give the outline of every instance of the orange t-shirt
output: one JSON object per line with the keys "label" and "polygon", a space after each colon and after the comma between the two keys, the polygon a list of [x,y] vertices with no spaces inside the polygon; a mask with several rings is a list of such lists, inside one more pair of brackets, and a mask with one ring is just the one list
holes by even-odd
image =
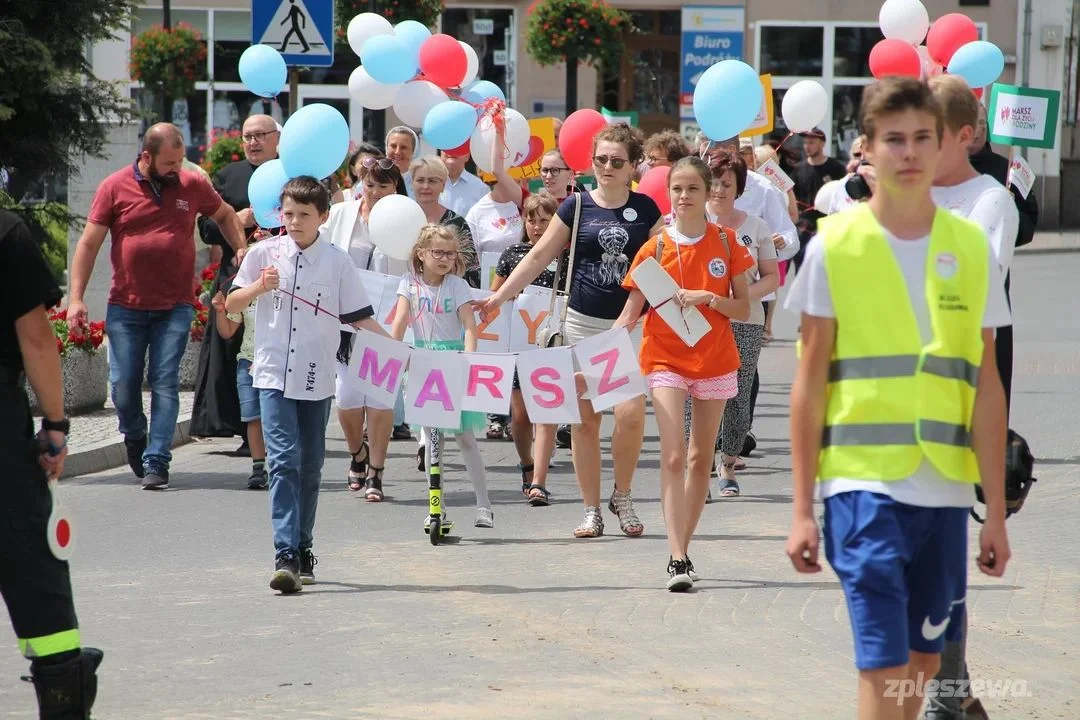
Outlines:
{"label": "orange t-shirt", "polygon": [[[651,310],[645,315],[639,360],[643,374],[666,370],[690,379],[704,379],[726,375],[740,368],[740,360],[729,318],[703,304],[696,307],[710,322],[712,329],[692,348],[688,347],[668,325]],[[724,298],[729,297],[732,277],[744,273],[754,265],[753,260],[733,229],[725,228],[731,250],[730,254],[721,237],[719,226],[709,223],[704,237],[690,245],[677,245],[666,229],[660,264],[682,289],[705,290]],[[623,287],[628,290],[638,289],[632,278],[633,270],[647,258],[655,258],[658,238],[654,236],[641,247],[623,281]]]}

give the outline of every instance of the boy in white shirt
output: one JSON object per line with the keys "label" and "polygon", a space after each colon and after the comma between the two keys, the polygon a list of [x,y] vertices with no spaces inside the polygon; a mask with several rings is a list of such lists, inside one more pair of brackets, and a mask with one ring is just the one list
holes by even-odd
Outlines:
{"label": "boy in white shirt", "polygon": [[256,301],[255,357],[252,370],[254,387],[259,390],[260,410],[266,447],[276,564],[270,587],[283,593],[297,592],[314,581],[313,531],[325,451],[325,433],[335,386],[336,354],[339,343],[339,321],[386,335],[373,316],[374,311],[363,290],[355,267],[348,254],[321,237],[317,228],[328,219],[329,193],[314,177],[301,176],[288,181],[282,191],[282,213],[287,235],[260,241],[244,259],[225,304],[227,312],[240,312]]}

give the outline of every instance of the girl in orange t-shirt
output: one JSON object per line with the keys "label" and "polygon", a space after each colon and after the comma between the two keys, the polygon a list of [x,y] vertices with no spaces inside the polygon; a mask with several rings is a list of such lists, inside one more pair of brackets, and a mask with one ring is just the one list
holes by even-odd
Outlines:
{"label": "girl in orange t-shirt", "polygon": [[[679,160],[670,171],[668,185],[675,216],[675,224],[644,244],[637,254],[623,284],[631,293],[615,327],[632,327],[640,316],[646,300],[631,276],[638,265],[649,258],[657,258],[658,242],[663,241],[658,261],[681,288],[670,301],[682,307],[695,306],[708,320],[712,328],[692,349],[652,310],[645,317],[639,362],[649,384],[660,434],[661,454],[661,494],[670,550],[668,590],[687,591],[697,577],[686,551],[705,504],[716,438],[727,400],[737,395],[737,373],[740,361],[729,319],[747,320],[751,312],[745,273],[754,263],[731,228],[721,228],[708,222],[705,206],[712,183],[710,168],[696,156]],[[683,419],[683,406],[689,394],[693,404],[689,459]]]}

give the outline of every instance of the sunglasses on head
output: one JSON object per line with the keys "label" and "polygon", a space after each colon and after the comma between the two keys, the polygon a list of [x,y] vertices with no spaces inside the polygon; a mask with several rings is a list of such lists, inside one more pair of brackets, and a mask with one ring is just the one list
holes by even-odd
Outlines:
{"label": "sunglasses on head", "polygon": [[602,167],[609,166],[614,169],[622,169],[628,161],[627,159],[623,158],[604,156],[593,156],[593,163],[598,167]]}
{"label": "sunglasses on head", "polygon": [[361,162],[363,168],[370,169],[376,166],[383,170],[389,170],[395,166],[394,162],[388,158],[377,158],[368,156],[362,159]]}

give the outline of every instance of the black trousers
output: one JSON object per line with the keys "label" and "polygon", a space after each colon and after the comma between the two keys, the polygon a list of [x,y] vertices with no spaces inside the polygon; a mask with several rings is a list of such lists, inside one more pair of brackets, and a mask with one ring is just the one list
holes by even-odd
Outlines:
{"label": "black trousers", "polygon": [[[0,591],[6,604],[22,652],[29,657],[55,655],[80,648],[68,564],[53,557],[47,542],[47,529],[51,506],[45,473],[37,464],[37,451],[27,397],[21,387],[0,384],[0,526]],[[59,635],[68,631],[77,631],[67,635]]]}
{"label": "black trousers", "polygon": [[[995,356],[1000,378],[1004,388],[1007,411],[1007,418],[1011,407],[1011,388],[1013,369],[1013,330],[1012,326],[997,328],[995,335]],[[1011,309],[1010,286],[1010,275],[1006,275],[1005,284],[1006,297]]]}

